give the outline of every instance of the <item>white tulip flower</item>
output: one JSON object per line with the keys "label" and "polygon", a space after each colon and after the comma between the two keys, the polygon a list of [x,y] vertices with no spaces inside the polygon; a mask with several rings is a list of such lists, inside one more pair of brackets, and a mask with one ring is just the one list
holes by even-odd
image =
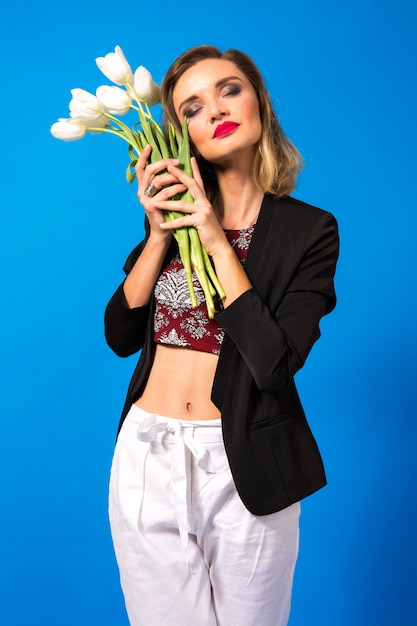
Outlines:
{"label": "white tulip flower", "polygon": [[131,68],[123,53],[122,49],[117,45],[114,52],[106,54],[105,56],[96,58],[96,63],[97,65],[104,75],[117,85],[122,85],[131,84],[133,80],[133,76]]}
{"label": "white tulip flower", "polygon": [[85,121],[80,119],[66,118],[59,118],[57,122],[52,125],[50,131],[55,138],[60,139],[66,141],[74,141],[80,139],[85,135],[87,131],[87,127]]}
{"label": "white tulip flower", "polygon": [[145,102],[149,105],[153,105],[159,102],[160,98],[160,88],[158,84],[153,81],[151,73],[143,66],[139,66],[135,72],[134,77],[134,89],[139,102]]}
{"label": "white tulip flower", "polygon": [[52,125],[50,131],[55,138],[67,141],[74,141],[83,138],[88,130],[93,134],[98,134],[104,132],[109,123],[107,118],[104,115],[99,118],[87,120],[79,118],[59,118],[57,122]]}
{"label": "white tulip flower", "polygon": [[99,118],[92,119],[88,120],[85,120],[86,126],[87,126],[87,130],[91,132],[91,134],[100,134],[105,131],[105,130],[109,125],[109,119],[104,114]]}
{"label": "white tulip flower", "polygon": [[78,88],[70,91],[73,97],[69,105],[70,113],[70,117],[91,120],[100,118],[104,110],[104,105],[96,96],[83,89]]}
{"label": "white tulip flower", "polygon": [[102,102],[107,112],[113,115],[123,115],[129,112],[131,108],[132,99],[129,93],[120,87],[103,85],[97,88],[96,93],[97,98]]}

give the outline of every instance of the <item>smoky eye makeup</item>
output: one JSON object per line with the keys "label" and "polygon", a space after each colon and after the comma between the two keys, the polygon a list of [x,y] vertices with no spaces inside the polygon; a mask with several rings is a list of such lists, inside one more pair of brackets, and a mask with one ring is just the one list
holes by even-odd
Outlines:
{"label": "smoky eye makeup", "polygon": [[183,113],[183,114],[186,118],[190,118],[197,114],[201,109],[202,108],[200,104],[194,104],[184,108]]}
{"label": "smoky eye makeup", "polygon": [[241,93],[242,89],[242,85],[238,83],[232,83],[227,85],[222,89],[221,96],[228,96],[237,95]]}

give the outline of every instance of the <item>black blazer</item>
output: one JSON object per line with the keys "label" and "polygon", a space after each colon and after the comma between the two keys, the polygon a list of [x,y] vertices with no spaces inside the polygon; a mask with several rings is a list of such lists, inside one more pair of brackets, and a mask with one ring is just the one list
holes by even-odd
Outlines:
{"label": "black blazer", "polygon": [[[276,512],[309,495],[326,484],[326,478],[319,450],[306,420],[293,377],[302,366],[313,345],[320,335],[319,320],[334,308],[336,301],[333,282],[339,247],[337,223],[332,214],[289,197],[275,199],[266,193],[245,262],[245,269],[253,287],[216,316],[225,331],[212,391],[212,400],[221,412],[224,443],[235,484],[243,503],[253,514],[262,515]],[[105,312],[105,331],[108,344],[119,356],[128,356],[143,349],[130,384],[119,427],[131,406],[142,394],[152,365],[155,347],[153,340],[153,301],[147,306],[129,310],[125,305],[122,283],[111,299]],[[146,243],[146,238],[129,256],[124,268],[128,274]]]}

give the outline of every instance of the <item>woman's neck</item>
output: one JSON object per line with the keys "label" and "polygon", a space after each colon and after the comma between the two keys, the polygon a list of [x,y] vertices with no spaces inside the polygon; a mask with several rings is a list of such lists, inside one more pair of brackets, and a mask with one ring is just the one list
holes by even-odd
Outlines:
{"label": "woman's neck", "polygon": [[233,174],[229,173],[228,175],[218,175],[218,180],[220,196],[220,202],[218,207],[216,207],[216,212],[221,225],[224,229],[236,230],[246,228],[254,224],[259,213],[264,195],[264,193],[255,183],[251,177],[239,175],[238,173]]}

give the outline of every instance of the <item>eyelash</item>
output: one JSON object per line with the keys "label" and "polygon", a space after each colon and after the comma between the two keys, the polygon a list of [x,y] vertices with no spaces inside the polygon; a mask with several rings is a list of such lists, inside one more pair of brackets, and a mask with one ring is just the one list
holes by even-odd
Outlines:
{"label": "eyelash", "polygon": [[[236,84],[226,86],[224,91],[221,93],[221,97],[225,97],[239,95],[242,90],[240,85]],[[203,107],[199,105],[193,105],[184,111],[185,117],[189,119],[196,115]],[[192,107],[195,106],[195,108]]]}

